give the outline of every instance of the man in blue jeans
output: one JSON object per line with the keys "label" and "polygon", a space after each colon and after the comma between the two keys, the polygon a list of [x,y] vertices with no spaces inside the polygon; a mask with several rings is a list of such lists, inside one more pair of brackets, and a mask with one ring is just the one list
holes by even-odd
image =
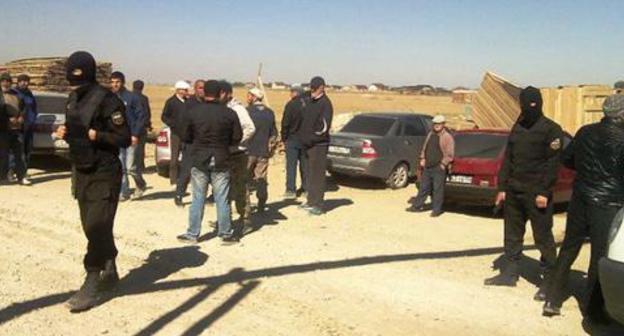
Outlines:
{"label": "man in blue jeans", "polygon": [[281,124],[281,133],[282,141],[286,147],[286,191],[284,195],[284,199],[293,199],[297,198],[296,180],[297,174],[297,165],[299,165],[300,177],[302,186],[300,190],[304,192],[304,188],[306,181],[305,170],[306,172],[306,160],[305,149],[300,140],[297,134],[301,126],[302,116],[303,111],[306,105],[303,95],[303,89],[300,87],[292,87],[290,96],[291,100],[286,104]]}
{"label": "man in blue jeans", "polygon": [[145,119],[145,112],[142,107],[138,96],[125,88],[125,77],[123,73],[116,71],[111,74],[111,91],[117,95],[124,103],[126,107],[126,112],[131,133],[131,146],[125,149],[120,149],[120,159],[122,163],[123,174],[120,201],[126,201],[130,199],[130,195],[129,176],[132,176],[137,188],[132,196],[135,199],[141,198],[147,187],[142,175],[142,170],[137,159],[137,151],[141,142],[146,138]]}
{"label": "man in blue jeans", "polygon": [[219,96],[221,89],[219,82],[215,80],[205,81],[204,90],[206,103],[196,105],[186,112],[178,122],[178,126],[181,142],[190,143],[188,154],[192,161],[191,176],[192,198],[189,214],[189,224],[186,233],[178,236],[178,240],[189,243],[196,243],[200,235],[208,184],[212,186],[216,206],[218,222],[218,236],[225,242],[237,242],[231,223],[231,211],[229,199],[230,180],[229,165],[230,147],[238,145],[242,137],[242,131],[237,113],[220,103]]}

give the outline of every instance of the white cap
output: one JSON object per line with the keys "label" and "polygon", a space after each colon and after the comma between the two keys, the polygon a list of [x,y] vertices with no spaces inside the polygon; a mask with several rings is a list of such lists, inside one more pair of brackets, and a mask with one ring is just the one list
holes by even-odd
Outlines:
{"label": "white cap", "polygon": [[264,96],[264,94],[259,88],[255,87],[249,90],[250,95],[251,94],[260,100],[262,100]]}
{"label": "white cap", "polygon": [[441,124],[446,122],[446,120],[444,116],[442,115],[437,115],[433,118],[432,122],[435,124]]}
{"label": "white cap", "polygon": [[176,82],[174,87],[176,90],[180,89],[184,90],[188,90],[192,88],[191,87],[189,83],[183,80],[181,80]]}

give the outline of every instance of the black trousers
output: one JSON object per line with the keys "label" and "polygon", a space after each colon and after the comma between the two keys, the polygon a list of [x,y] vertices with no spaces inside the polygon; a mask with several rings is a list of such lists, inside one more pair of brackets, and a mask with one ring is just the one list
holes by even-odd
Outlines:
{"label": "black trousers", "polygon": [[105,261],[116,258],[118,252],[114,242],[113,231],[113,226],[118,204],[122,176],[120,166],[117,171],[104,173],[85,173],[78,171],[75,172],[76,191],[80,212],[82,227],[88,241],[87,248],[87,252],[84,258],[84,266],[87,271],[95,271],[104,270]]}
{"label": "black trousers", "polygon": [[23,132],[19,131],[9,131],[9,150],[11,155],[12,153],[15,166],[14,167],[14,171],[16,175],[18,180],[23,179],[26,175],[27,170],[26,168],[24,150],[25,150],[24,143],[24,136]]}
{"label": "black trousers", "polygon": [[324,201],[324,194],[326,190],[326,176],[328,145],[317,145],[306,150],[307,162],[306,184],[305,189],[307,192],[307,205],[321,209],[322,209]]}
{"label": "black trousers", "polygon": [[526,221],[530,220],[535,243],[541,254],[541,263],[546,269],[547,273],[554,267],[556,260],[556,248],[554,238],[552,231],[553,223],[553,203],[549,202],[548,206],[544,209],[538,209],[535,203],[536,195],[531,193],[527,193],[507,192],[504,207],[504,247],[505,255],[515,273],[518,269],[518,263],[522,255],[524,237],[526,230]]}
{"label": "black trousers", "polygon": [[424,169],[421,179],[417,195],[413,203],[414,207],[418,208],[422,208],[425,202],[427,197],[431,195],[432,199],[433,213],[441,213],[444,200],[444,189],[446,178],[446,170],[438,166]]}
{"label": "black trousers", "polygon": [[182,197],[186,194],[190,180],[191,176],[192,160],[188,154],[190,151],[190,144],[182,143],[180,149],[182,153],[182,160],[179,165],[177,173],[176,190],[176,195]]}
{"label": "black trousers", "polygon": [[4,131],[0,131],[0,181],[4,181],[7,177],[8,170],[9,166],[9,137],[8,132]]}
{"label": "black trousers", "polygon": [[589,235],[591,246],[591,252],[584,306],[585,312],[590,315],[602,313],[602,308],[604,303],[598,277],[598,270],[599,260],[607,253],[610,226],[620,207],[589,202],[581,197],[576,191],[572,197],[568,211],[565,235],[550,282],[547,294],[548,300],[560,305],[564,298],[567,287],[570,270],[572,265],[576,259],[585,240]]}
{"label": "black trousers", "polygon": [[183,143],[181,142],[179,137],[172,132],[170,136],[170,168],[169,172],[170,184],[177,186],[177,182],[179,174],[180,166],[179,158]]}

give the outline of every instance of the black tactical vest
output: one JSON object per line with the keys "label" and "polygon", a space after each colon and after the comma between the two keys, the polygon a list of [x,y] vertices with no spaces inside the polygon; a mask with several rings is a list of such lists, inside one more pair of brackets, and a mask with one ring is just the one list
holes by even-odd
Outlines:
{"label": "black tactical vest", "polygon": [[79,101],[77,95],[74,91],[70,96],[66,114],[67,140],[69,147],[69,155],[76,168],[80,170],[89,170],[95,168],[98,161],[97,149],[93,143],[88,137],[88,130],[93,127],[96,112],[106,95],[107,90],[98,85],[94,85]]}

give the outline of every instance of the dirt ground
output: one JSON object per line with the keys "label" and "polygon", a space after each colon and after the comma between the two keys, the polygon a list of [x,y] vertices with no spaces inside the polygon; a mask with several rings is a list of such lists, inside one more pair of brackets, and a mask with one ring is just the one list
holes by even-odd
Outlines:
{"label": "dirt ground", "polygon": [[[171,186],[151,168],[146,178],[150,188],[143,199],[119,205],[115,234],[119,251],[118,265],[122,280],[116,291],[99,306],[83,314],[70,314],[62,303],[80,286],[84,275],[81,264],[86,242],[80,227],[77,205],[69,193],[69,175],[61,164],[45,159],[39,166],[56,170],[32,170],[33,187],[0,186],[0,269],[0,335],[196,335],[582,335],[581,318],[576,297],[568,298],[563,307],[563,316],[549,319],[541,317],[541,304],[533,301],[539,257],[528,231],[526,256],[522,268],[523,277],[517,288],[486,288],[482,279],[495,274],[490,268],[502,251],[502,220],[489,218],[488,210],[452,209],[440,218],[432,219],[426,214],[405,213],[406,200],[416,192],[414,186],[398,191],[383,190],[379,184],[355,180],[339,186],[330,181],[326,216],[312,218],[280,198],[284,188],[283,163],[278,160],[270,167],[270,212],[252,218],[260,227],[234,246],[223,246],[211,233],[207,221],[216,217],[214,207],[207,207],[203,241],[193,246],[181,244],[174,238],[185,230],[188,212],[173,206]],[[576,296],[581,292],[589,251],[585,246],[572,274],[572,287]],[[561,241],[565,216],[557,214],[555,230],[556,239]]]}

